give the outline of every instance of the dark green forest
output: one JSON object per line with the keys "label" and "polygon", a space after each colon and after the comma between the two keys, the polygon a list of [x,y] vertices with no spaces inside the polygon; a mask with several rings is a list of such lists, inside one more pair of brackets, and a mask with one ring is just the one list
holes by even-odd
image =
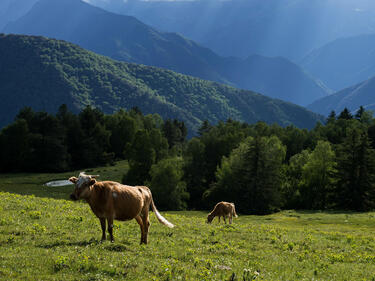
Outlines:
{"label": "dark green forest", "polygon": [[230,120],[213,124],[206,121],[201,124],[197,136],[187,140],[188,131],[183,121],[172,119],[163,120],[158,114],[145,115],[136,107],[127,111],[120,110],[113,114],[105,114],[98,109],[87,106],[78,114],[71,113],[66,105],[61,105],[57,113],[36,112],[27,106],[20,110],[14,122],[0,131],[0,172],[58,172],[114,164],[116,160],[125,159],[129,161],[129,171],[124,171],[123,182],[130,185],[149,185],[161,210],[207,209],[220,200],[235,202],[239,213],[265,214],[284,209],[302,209],[319,210],[332,209],[361,211],[372,210],[375,206],[375,120],[371,113],[361,107],[354,116],[346,109],[337,115],[332,111],[324,124],[318,122],[312,130],[302,129],[291,126],[268,125],[263,122],[251,124]]}

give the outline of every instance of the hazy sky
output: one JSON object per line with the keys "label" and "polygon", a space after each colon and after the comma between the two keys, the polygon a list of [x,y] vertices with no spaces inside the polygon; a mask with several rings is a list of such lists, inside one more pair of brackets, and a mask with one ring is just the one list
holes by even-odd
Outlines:
{"label": "hazy sky", "polygon": [[[139,1],[152,2],[165,2],[182,1],[197,1],[195,0],[141,0]],[[89,3],[101,2],[105,2],[108,3],[112,1],[110,0],[82,0]],[[123,2],[127,2],[129,0],[123,0]],[[217,0],[219,1],[223,1],[223,0]],[[229,0],[225,0],[224,1],[228,1]]]}

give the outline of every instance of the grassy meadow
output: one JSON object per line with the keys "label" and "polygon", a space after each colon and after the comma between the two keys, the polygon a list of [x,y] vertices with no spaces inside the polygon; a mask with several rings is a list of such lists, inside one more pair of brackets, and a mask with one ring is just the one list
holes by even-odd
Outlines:
{"label": "grassy meadow", "polygon": [[[349,213],[284,211],[276,214],[265,216],[239,216],[232,225],[219,224],[216,218],[210,226],[205,223],[207,212],[190,211],[178,212],[162,212],[165,217],[177,226],[173,230],[158,223],[153,213],[150,213],[151,223],[148,245],[140,245],[140,229],[135,220],[127,222],[115,222],[114,236],[116,241],[100,243],[101,231],[99,221],[93,214],[86,203],[66,200],[73,187],[47,187],[43,185],[47,181],[67,178],[79,172],[61,174],[0,174],[0,280],[236,280],[240,281],[255,280],[375,280],[375,213]],[[127,166],[125,161],[114,166],[89,170],[90,173],[100,174],[102,179],[111,179],[119,181]]]}

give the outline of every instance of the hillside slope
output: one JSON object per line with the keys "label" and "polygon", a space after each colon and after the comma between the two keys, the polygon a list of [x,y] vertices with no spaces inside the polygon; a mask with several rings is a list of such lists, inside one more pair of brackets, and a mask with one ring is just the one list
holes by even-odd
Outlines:
{"label": "hillside slope", "polygon": [[341,112],[345,107],[352,111],[356,111],[361,105],[367,110],[375,110],[375,98],[374,94],[375,90],[375,77],[364,81],[354,86],[347,88],[325,98],[320,99],[308,106],[308,109],[321,114],[327,115],[333,110],[336,112]]}
{"label": "hillside slope", "polygon": [[161,32],[139,21],[134,17],[115,14],[90,5],[79,0],[39,0],[29,13],[15,22],[8,25],[4,30],[7,33],[34,35],[40,35],[68,41],[95,52],[119,60],[166,68],[184,74],[190,75],[204,79],[228,84],[235,87],[258,91],[271,97],[285,100],[301,105],[306,105],[319,98],[326,96],[330,91],[312,77],[308,75],[298,66],[285,59],[275,58],[262,58],[252,56],[247,59],[225,58],[175,33]]}
{"label": "hillside slope", "polygon": [[115,61],[103,56],[98,55],[67,42],[33,36],[11,35],[1,34],[0,39],[0,97],[2,101],[0,105],[0,125],[3,126],[12,120],[21,107],[30,106],[36,110],[55,112],[60,104],[64,103],[77,111],[86,105],[92,105],[101,109],[106,113],[110,113],[121,108],[139,107],[145,114],[152,113],[158,113],[164,118],[177,118],[185,121],[189,129],[196,130],[203,120],[214,122],[230,118],[251,123],[262,120],[268,123],[277,123],[283,125],[293,124],[298,127],[311,128],[322,117],[299,106],[270,98],[253,92],[238,89],[213,82],[206,81],[159,68]]}

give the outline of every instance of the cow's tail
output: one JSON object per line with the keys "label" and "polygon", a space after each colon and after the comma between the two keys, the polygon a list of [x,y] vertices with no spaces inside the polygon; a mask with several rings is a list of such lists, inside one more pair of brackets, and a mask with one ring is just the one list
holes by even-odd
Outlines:
{"label": "cow's tail", "polygon": [[236,213],[235,207],[234,203],[232,203],[233,209],[233,213],[234,217],[236,217],[237,219],[238,215]]}
{"label": "cow's tail", "polygon": [[155,214],[157,218],[160,223],[165,225],[170,228],[172,228],[175,226],[171,223],[159,213],[155,205],[152,196],[151,198],[151,203],[152,209]]}

